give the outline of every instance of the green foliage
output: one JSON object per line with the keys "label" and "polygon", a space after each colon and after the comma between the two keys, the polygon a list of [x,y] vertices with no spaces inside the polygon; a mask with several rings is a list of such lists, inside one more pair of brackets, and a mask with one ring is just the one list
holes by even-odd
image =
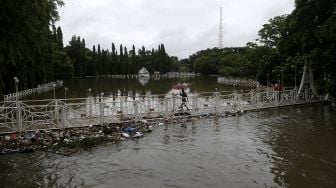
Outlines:
{"label": "green foliage", "polygon": [[284,22],[287,16],[288,15],[283,15],[281,16],[277,16],[269,20],[269,23],[263,25],[263,28],[259,31],[260,41],[262,43],[266,46],[269,47],[276,47],[278,44],[279,40],[282,36],[282,31],[284,26]]}
{"label": "green foliage", "polygon": [[60,28],[55,32],[49,29],[59,18],[57,10],[57,6],[62,6],[63,2],[59,0],[41,0],[39,1],[0,1],[0,64],[1,68],[0,73],[0,91],[7,93],[14,91],[14,84],[13,77],[16,76],[20,79],[19,89],[34,87],[39,83],[44,83],[63,76],[54,71],[61,67],[66,67],[71,68],[68,61],[60,62],[66,59],[62,50],[60,41],[62,37]]}
{"label": "green foliage", "polygon": [[201,56],[196,59],[194,63],[195,65],[195,70],[203,74],[217,74],[218,72],[217,63],[218,65],[218,58],[210,56]]}
{"label": "green foliage", "polygon": [[0,1],[0,73],[0,94],[5,93],[13,92],[15,87],[13,77],[16,76],[20,79],[19,88],[20,90],[31,87],[36,87],[36,84],[43,83],[57,79],[68,79],[74,76],[79,77],[112,74],[137,74],[138,70],[143,66],[152,72],[157,71],[163,72],[178,70],[177,60],[168,56],[162,43],[157,50],[147,51],[143,46],[137,55],[135,45],[132,46],[132,50],[128,51],[126,47],[120,46],[119,55],[113,42],[111,53],[109,50],[101,49],[100,45],[93,47],[92,51],[86,47],[85,40],[78,36],[74,35],[70,41],[68,46],[64,47],[63,40],[63,34],[61,28],[54,25],[59,18],[57,10],[57,6],[63,6],[64,3],[60,0],[42,0],[38,1]]}
{"label": "green foliage", "polygon": [[336,93],[333,93],[333,88],[335,88],[334,81],[336,68],[335,61],[335,47],[336,37],[335,20],[336,2],[332,0],[296,0],[296,7],[292,14],[288,16],[283,32],[285,34],[283,38],[281,38],[278,47],[282,55],[286,57],[302,57],[302,61],[306,61],[308,65],[314,72],[314,77],[319,93],[331,92],[335,96]]}
{"label": "green foliage", "polygon": [[243,48],[210,49],[201,51],[191,56],[189,64],[192,64],[194,71],[206,74],[220,74],[224,76],[243,77],[255,78],[261,83],[265,85],[268,79],[270,83],[278,82],[283,79],[286,86],[291,86],[298,85],[303,71],[304,62],[307,62],[309,67],[313,70],[314,76],[318,91],[322,93],[328,92],[336,96],[336,22],[336,1],[332,0],[295,0],[296,7],[290,15],[277,16],[270,19],[268,23],[264,24],[258,34],[260,38],[255,42],[250,42]]}
{"label": "green foliage", "polygon": [[247,63],[247,61],[244,56],[234,53],[230,53],[232,54],[228,54],[220,58],[220,75],[222,75],[228,77],[237,77],[242,75],[246,75],[244,71],[247,71],[243,68]]}
{"label": "green foliage", "polygon": [[125,47],[121,44],[119,48],[119,55],[114,43],[112,43],[111,52],[106,49],[102,49],[98,43],[98,50],[94,45],[91,51],[85,47],[85,40],[77,36],[73,36],[68,46],[65,47],[68,56],[73,63],[74,69],[74,74],[76,77],[93,76],[99,75],[120,74],[137,74],[141,67],[146,67],[150,72],[159,71],[163,73],[170,71],[174,71],[178,70],[178,62],[176,57],[170,57],[166,54],[165,49],[163,44],[159,45],[158,50],[146,51],[145,47],[141,47],[137,55],[134,44],[132,47],[132,50],[128,51],[127,47]]}

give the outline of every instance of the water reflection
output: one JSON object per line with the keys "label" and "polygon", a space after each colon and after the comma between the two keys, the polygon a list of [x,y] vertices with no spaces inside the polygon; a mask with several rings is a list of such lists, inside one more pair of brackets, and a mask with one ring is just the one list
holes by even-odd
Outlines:
{"label": "water reflection", "polygon": [[218,117],[214,117],[214,132],[220,132],[220,128],[219,119]]}
{"label": "water reflection", "polygon": [[[153,94],[151,95],[166,94],[171,92],[176,84],[184,84],[188,85],[187,92],[214,92],[216,88],[223,91],[232,91],[234,86],[229,86],[218,84],[215,77],[207,77],[185,78],[178,79],[142,80],[141,83],[136,79],[120,79],[106,78],[100,77],[98,78],[87,78],[67,80],[64,81],[64,87],[68,88],[68,91],[66,93],[66,98],[85,98],[89,96],[95,97],[100,95],[103,91],[105,97],[122,96],[131,96]],[[30,100],[33,99],[40,99],[53,98],[53,91],[50,92],[32,95],[25,98]],[[65,98],[64,88],[56,88],[56,98],[61,99]],[[248,89],[245,87],[239,87],[242,89]],[[89,88],[91,89],[89,92]]]}
{"label": "water reflection", "polygon": [[149,82],[149,78],[139,78],[138,81],[142,84],[140,85],[144,86]]}
{"label": "water reflection", "polygon": [[[301,108],[285,109],[276,111],[265,112],[261,118],[265,119],[261,126],[263,135],[259,135],[265,143],[269,145],[275,153],[267,155],[269,159],[275,166],[271,168],[271,172],[275,175],[274,181],[279,185],[283,186],[300,187],[316,187],[316,185],[324,187],[334,187],[336,184],[336,145],[334,141],[336,135],[334,129],[336,125],[330,123],[331,114],[327,106],[317,106],[313,107]],[[328,121],[325,120],[324,116],[328,116]]]}

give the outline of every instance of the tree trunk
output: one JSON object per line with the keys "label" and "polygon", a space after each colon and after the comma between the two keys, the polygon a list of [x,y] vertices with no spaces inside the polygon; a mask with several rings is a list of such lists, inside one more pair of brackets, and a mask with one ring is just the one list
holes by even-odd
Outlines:
{"label": "tree trunk", "polygon": [[[309,81],[309,86],[312,91],[312,94],[315,95],[316,95],[316,88],[315,88],[313,72],[310,66],[307,65],[307,60],[305,60],[304,69],[300,85],[297,95],[298,97],[301,93],[305,83],[308,83],[306,82]],[[307,79],[307,75],[308,77],[309,80],[308,80]]]}
{"label": "tree trunk", "polygon": [[304,68],[302,69],[304,69],[300,85],[297,95],[298,98],[300,94],[301,93],[304,86],[307,74],[307,61],[305,60]]}

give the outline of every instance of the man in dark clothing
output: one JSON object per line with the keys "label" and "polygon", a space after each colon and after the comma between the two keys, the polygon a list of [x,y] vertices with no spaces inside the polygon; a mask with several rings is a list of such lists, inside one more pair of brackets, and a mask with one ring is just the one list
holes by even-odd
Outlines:
{"label": "man in dark clothing", "polygon": [[186,104],[186,103],[188,100],[187,95],[182,87],[182,93],[181,91],[180,95],[182,98],[182,103],[180,107],[181,110],[183,110],[183,106],[185,106],[188,111],[189,109]]}

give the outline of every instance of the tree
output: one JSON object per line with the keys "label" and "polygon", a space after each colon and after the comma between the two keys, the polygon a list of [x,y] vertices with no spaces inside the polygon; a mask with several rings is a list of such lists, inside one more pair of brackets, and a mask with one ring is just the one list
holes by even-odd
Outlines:
{"label": "tree", "polygon": [[[309,70],[313,73],[315,82],[318,84],[317,89],[322,93],[329,90],[325,86],[332,82],[333,79],[327,80],[326,78],[334,74],[328,70],[333,70],[333,66],[329,64],[332,60],[332,55],[327,52],[329,47],[334,48],[328,45],[334,41],[335,36],[324,37],[329,33],[323,28],[329,27],[333,19],[336,8],[336,2],[332,0],[296,0],[295,2],[296,6],[294,11],[287,17],[284,29],[285,34],[279,43],[279,49],[281,54],[285,56],[295,57],[296,56],[303,57],[304,61],[304,66],[307,66]],[[309,84],[314,84],[314,81]]]}
{"label": "tree", "polygon": [[263,25],[263,27],[258,33],[260,37],[260,42],[264,44],[264,45],[268,47],[275,48],[278,44],[279,41],[282,36],[282,31],[287,15],[283,15],[281,16],[277,16],[269,20],[269,23]]}
{"label": "tree", "polygon": [[57,6],[62,6],[63,2],[59,0],[42,0],[40,1],[0,1],[0,21],[1,25],[0,30],[0,64],[1,68],[0,73],[0,90],[6,93],[14,91],[14,87],[13,76],[17,76],[20,80],[19,89],[21,89],[36,86],[36,84],[45,82],[54,79],[54,72],[53,59],[54,53],[58,53],[53,46],[54,30],[49,30],[59,18],[57,10]]}

